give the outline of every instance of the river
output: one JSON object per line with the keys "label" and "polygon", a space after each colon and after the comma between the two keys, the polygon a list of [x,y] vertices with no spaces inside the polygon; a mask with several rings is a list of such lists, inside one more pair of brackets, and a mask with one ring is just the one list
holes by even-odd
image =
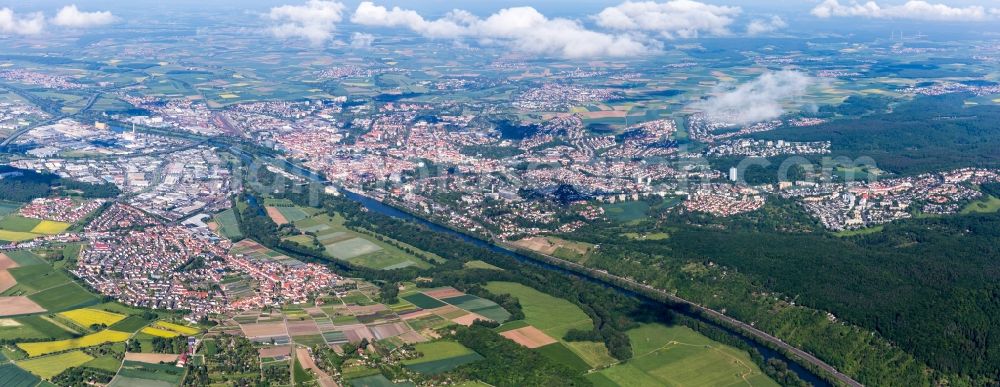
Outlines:
{"label": "river", "polygon": [[[473,245],[512,257],[518,261],[595,282],[649,302],[662,303],[661,301],[637,292],[607,283],[598,279],[588,277],[559,266],[553,265],[501,247],[494,244],[442,226],[393,207],[372,198],[344,190],[339,190],[345,197],[357,202],[371,211],[403,220],[411,221],[424,226],[433,231],[448,234]],[[758,350],[765,360],[778,359],[788,364],[789,369],[796,373],[801,379],[817,387],[826,387],[830,384],[782,354],[758,343],[739,332],[694,314],[687,315],[722,329],[738,337],[750,346]],[[324,177],[312,171],[282,159],[269,159],[273,162],[286,170],[325,185],[330,184]],[[250,156],[240,149],[237,153],[246,161]]]}

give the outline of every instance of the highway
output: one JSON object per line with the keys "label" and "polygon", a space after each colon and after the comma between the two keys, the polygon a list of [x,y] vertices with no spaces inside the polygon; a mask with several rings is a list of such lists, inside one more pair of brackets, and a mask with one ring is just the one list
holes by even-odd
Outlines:
{"label": "highway", "polygon": [[[72,117],[84,113],[92,107],[103,92],[99,90],[96,94],[91,95],[84,107],[75,113],[73,114],[62,114],[49,119],[32,124],[13,133],[1,142],[0,143],[0,148],[4,148],[6,147],[20,136],[38,127],[49,125],[63,119]],[[22,91],[16,88],[10,87],[6,87],[10,90],[26,98]]]}

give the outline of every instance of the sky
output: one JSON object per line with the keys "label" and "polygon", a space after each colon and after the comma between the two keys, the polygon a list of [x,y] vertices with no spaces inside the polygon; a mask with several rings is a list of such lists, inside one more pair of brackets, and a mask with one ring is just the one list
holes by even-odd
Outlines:
{"label": "sky", "polygon": [[0,1],[0,36],[39,36],[67,31],[76,33],[154,23],[185,23],[207,29],[208,19],[184,15],[198,15],[237,20],[242,27],[276,39],[301,41],[319,49],[339,40],[362,48],[373,43],[388,31],[461,44],[473,43],[503,46],[522,53],[564,58],[625,57],[660,52],[664,47],[685,40],[727,37],[798,37],[822,34],[849,36],[863,33],[882,36],[895,29],[942,34],[954,33],[977,34],[1000,31],[1000,0],[748,0],[629,0],[625,1],[569,0],[526,1],[520,0],[468,1],[440,0],[249,0],[239,1],[173,0],[169,1],[65,0]]}

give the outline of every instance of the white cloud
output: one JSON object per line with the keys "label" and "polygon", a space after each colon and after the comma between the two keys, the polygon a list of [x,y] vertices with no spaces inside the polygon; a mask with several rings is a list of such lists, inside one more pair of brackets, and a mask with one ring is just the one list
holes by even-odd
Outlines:
{"label": "white cloud", "polygon": [[747,35],[758,35],[773,32],[787,27],[787,23],[779,16],[772,16],[769,20],[758,19],[752,20],[747,27]]}
{"label": "white cloud", "polygon": [[78,9],[76,5],[68,5],[59,10],[55,17],[51,19],[52,24],[65,27],[76,28],[86,28],[100,26],[113,23],[118,19],[110,12],[105,11],[91,12],[83,12]]}
{"label": "white cloud", "polygon": [[841,17],[854,17],[921,20],[936,21],[984,21],[1000,19],[1000,9],[980,6],[953,7],[945,4],[928,2],[920,0],[912,0],[900,5],[880,5],[874,1],[860,3],[853,1],[848,4],[842,4],[837,0],[826,0],[811,10],[811,14],[820,18]]}
{"label": "white cloud", "polygon": [[331,38],[337,25],[342,19],[342,15],[345,8],[344,4],[336,1],[322,0],[310,0],[302,5],[285,5],[272,8],[266,17],[278,23],[270,28],[271,33],[278,38],[304,38],[314,45],[320,45]]}
{"label": "white cloud", "polygon": [[518,51],[531,54],[552,55],[568,58],[615,57],[637,55],[649,51],[645,45],[627,35],[614,35],[589,30],[576,21],[562,18],[548,18],[532,7],[518,7],[503,9],[483,19],[463,10],[453,10],[440,19],[428,20],[414,11],[395,7],[391,9],[368,2],[361,2],[351,19],[354,23],[371,26],[407,28],[425,37],[434,38],[460,39],[464,38],[475,39],[485,43],[497,43],[506,45]]}
{"label": "white cloud", "polygon": [[367,48],[371,46],[375,39],[374,35],[366,33],[356,32],[352,34],[350,46],[354,48]]}
{"label": "white cloud", "polygon": [[40,33],[44,30],[45,24],[45,19],[42,13],[32,13],[24,15],[15,14],[13,10],[9,8],[0,8],[0,33],[23,35],[35,35]]}
{"label": "white cloud", "polygon": [[734,87],[732,85],[716,90],[715,95],[706,100],[694,103],[691,107],[705,112],[711,119],[728,122],[735,124],[746,124],[775,118],[784,114],[784,103],[794,100],[805,95],[809,87],[815,83],[814,79],[801,72],[789,70],[785,70],[777,72],[766,72],[754,80]]}
{"label": "white cloud", "polygon": [[444,17],[438,20],[428,21],[415,11],[395,7],[388,9],[382,6],[378,6],[371,2],[361,2],[351,18],[354,23],[371,26],[390,27],[404,27],[412,30],[423,36],[434,38],[455,38],[470,35],[469,25],[477,19],[467,12],[459,10],[453,10]]}
{"label": "white cloud", "polygon": [[729,33],[728,27],[741,12],[740,7],[728,6],[719,6],[688,0],[673,0],[661,3],[650,1],[634,2],[628,1],[616,6],[606,8],[594,17],[598,25],[606,28],[627,31],[639,31],[655,33],[667,38],[693,38],[705,33],[716,35],[725,35]]}

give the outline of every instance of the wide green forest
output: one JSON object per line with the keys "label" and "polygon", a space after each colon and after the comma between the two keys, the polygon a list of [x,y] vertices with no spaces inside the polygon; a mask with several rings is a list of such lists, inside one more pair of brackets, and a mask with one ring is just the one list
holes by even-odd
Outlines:
{"label": "wide green forest", "polygon": [[[601,244],[600,252],[587,262],[612,272],[654,282],[659,286],[684,290],[680,296],[704,297],[750,319],[761,319],[762,327],[784,332],[785,338],[801,344],[847,371],[857,367],[856,374],[869,374],[869,382],[894,373],[919,373],[920,363],[967,381],[1000,380],[1000,243],[1000,213],[907,220],[887,225],[881,232],[841,239],[825,232],[811,232],[809,226],[787,227],[784,231],[758,219],[722,220],[713,225],[682,216],[638,226],[594,227],[574,234],[575,239]],[[786,321],[762,321],[781,313],[756,310],[717,299],[738,297],[751,291],[755,296],[777,291],[797,304],[832,312],[834,316],[875,332],[919,359],[892,370],[879,363],[886,359],[901,360],[900,354],[886,346],[883,358],[852,352],[845,333],[818,321],[807,321],[797,325]],[[656,230],[668,233],[667,239],[635,241],[620,237],[625,232],[647,233]],[[803,331],[803,326],[826,330],[821,334]],[[769,302],[758,304],[777,309],[782,303]],[[760,298],[747,297],[744,303],[756,303]],[[884,345],[864,343],[870,350]],[[733,293],[728,297],[719,297],[726,291]],[[903,367],[917,367],[908,372]]]}
{"label": "wide green forest", "polygon": [[786,127],[753,136],[761,139],[795,141],[832,141],[832,156],[847,156],[852,159],[867,156],[873,158],[879,167],[890,172],[902,174],[914,174],[966,167],[1000,167],[1000,131],[996,128],[1000,119],[1000,106],[990,105],[967,106],[964,102],[971,95],[961,94],[950,94],[941,96],[924,96],[895,106],[890,112],[870,115],[858,118],[835,119],[823,124],[809,127]]}

